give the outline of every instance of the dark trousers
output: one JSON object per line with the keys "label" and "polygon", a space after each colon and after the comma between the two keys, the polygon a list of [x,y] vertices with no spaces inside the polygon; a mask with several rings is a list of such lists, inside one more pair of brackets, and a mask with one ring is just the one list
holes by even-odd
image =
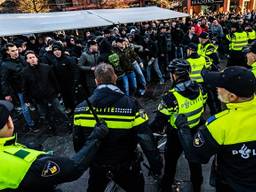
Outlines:
{"label": "dark trousers", "polygon": [[[167,140],[165,154],[165,164],[164,175],[161,184],[162,191],[171,191],[171,188],[173,183],[175,179],[176,169],[177,162],[183,150],[178,137],[177,130],[173,128],[169,128],[168,132],[167,133]],[[192,183],[194,192],[200,192],[201,185],[203,180],[201,164],[189,162],[188,161],[191,174],[190,179]]]}
{"label": "dark trousers", "polygon": [[216,181],[216,192],[237,192],[235,190],[231,188],[228,184],[223,183],[222,181],[217,178]]}
{"label": "dark trousers", "polygon": [[63,99],[64,104],[66,109],[69,109],[74,110],[75,105],[74,102],[74,97],[73,93],[72,86],[68,86],[65,88],[62,87],[61,90],[61,92]]}
{"label": "dark trousers", "polygon": [[90,168],[90,175],[88,183],[88,187],[87,191],[90,192],[104,192],[105,189],[108,183],[112,180],[127,192],[144,192],[144,178],[142,172],[138,169],[134,169],[130,167],[132,166],[123,166],[119,168],[113,167],[106,168],[94,166]]}
{"label": "dark trousers", "polygon": [[167,67],[170,61],[169,62],[169,57],[168,53],[164,53],[164,55],[161,55],[161,53],[158,59],[158,62],[160,70],[165,78],[168,78],[169,76],[169,74],[166,69],[167,69]]}

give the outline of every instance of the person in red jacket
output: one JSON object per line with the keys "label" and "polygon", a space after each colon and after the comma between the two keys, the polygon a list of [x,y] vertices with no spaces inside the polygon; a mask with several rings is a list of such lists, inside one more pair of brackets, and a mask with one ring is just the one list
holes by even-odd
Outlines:
{"label": "person in red jacket", "polygon": [[198,24],[198,20],[195,20],[193,24],[193,25],[195,28],[195,33],[198,37],[202,32],[202,29],[199,23]]}

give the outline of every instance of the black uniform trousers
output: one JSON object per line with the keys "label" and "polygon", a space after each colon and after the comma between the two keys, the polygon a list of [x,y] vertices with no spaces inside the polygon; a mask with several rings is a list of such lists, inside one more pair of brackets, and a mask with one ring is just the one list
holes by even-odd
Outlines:
{"label": "black uniform trousers", "polygon": [[112,180],[127,192],[144,192],[144,178],[142,173],[140,169],[140,167],[136,167],[127,165],[119,166],[118,165],[112,166],[98,165],[100,166],[94,166],[90,167],[90,172],[89,170],[90,175],[88,183],[88,187],[87,191],[90,192],[104,192],[105,189],[110,181]]}
{"label": "black uniform trousers", "polygon": [[227,184],[221,181],[220,179],[216,178],[216,192],[237,192],[233,189]]}
{"label": "black uniform trousers", "polygon": [[[172,191],[172,185],[175,179],[176,170],[177,162],[183,150],[183,149],[180,143],[177,130],[173,128],[169,128],[167,132],[167,141],[165,149],[165,155],[164,153],[165,159],[165,164],[164,173],[161,184],[161,188],[163,192]],[[190,173],[190,179],[192,183],[194,192],[200,192],[201,185],[203,180],[201,164],[197,163],[187,162],[189,163]]]}

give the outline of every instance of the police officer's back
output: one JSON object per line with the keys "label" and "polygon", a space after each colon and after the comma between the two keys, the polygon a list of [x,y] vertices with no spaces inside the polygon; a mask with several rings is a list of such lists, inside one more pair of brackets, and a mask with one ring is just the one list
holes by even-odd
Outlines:
{"label": "police officer's back", "polygon": [[229,50],[236,51],[241,51],[247,44],[248,46],[248,40],[249,40],[247,32],[244,31],[238,23],[233,23],[231,27],[231,33],[226,35],[226,37],[230,42],[229,46]]}
{"label": "police officer's back", "polygon": [[[161,164],[160,157],[156,148],[153,143],[153,136],[147,125],[148,118],[145,112],[135,99],[127,96],[115,85],[117,77],[112,66],[108,64],[101,64],[96,67],[95,72],[97,87],[92,95],[89,99],[96,111],[98,117],[104,121],[110,130],[108,137],[106,137],[98,152],[90,169],[90,176],[88,184],[88,191],[92,191],[99,192],[104,190],[108,182],[112,179],[127,191],[143,191],[144,185],[144,181],[139,166],[135,150],[139,142],[150,164],[153,174],[160,174],[161,170]],[[78,105],[75,111],[74,120],[74,146],[76,150],[80,149],[81,145],[87,140],[96,122],[90,110],[86,101]]]}
{"label": "police officer's back", "polygon": [[196,44],[189,44],[188,47],[188,51],[187,55],[188,55],[187,61],[188,61],[191,67],[191,69],[190,78],[203,86],[207,91],[207,95],[208,95],[207,99],[207,103],[210,109],[210,113],[213,114],[217,113],[217,112],[221,111],[221,104],[217,98],[216,90],[215,89],[211,89],[205,84],[203,79],[202,74],[205,70],[215,71],[217,70],[217,66],[213,64],[212,59],[210,58],[205,54],[199,55],[200,51],[198,52],[197,53],[198,47]]}
{"label": "police officer's back", "polygon": [[231,30],[230,34],[228,34],[227,33],[226,38],[229,42],[229,58],[227,64],[227,66],[245,66],[246,64],[244,57],[244,56],[242,53],[242,49],[246,46],[248,45],[248,40],[249,40],[247,32],[244,31],[238,23],[232,23]]}
{"label": "police officer's back", "polygon": [[97,126],[89,137],[87,143],[82,146],[80,151],[70,159],[62,157],[57,157],[44,152],[28,148],[16,142],[16,135],[13,134],[14,130],[14,127],[12,119],[10,115],[13,105],[6,101],[1,100],[0,103],[0,172],[0,191],[7,192],[14,191],[21,192],[30,192],[34,191],[41,192],[50,192],[54,191],[55,185],[65,182],[69,182],[79,178],[84,173],[96,152],[102,139],[106,136],[108,130],[105,125]]}
{"label": "police officer's back", "polygon": [[218,89],[218,96],[221,101],[227,105],[227,109],[209,118],[204,126],[200,127],[199,131],[193,136],[189,133],[189,127],[184,116],[178,116],[175,124],[178,128],[179,136],[187,158],[191,161],[198,162],[207,163],[212,155],[217,154],[217,161],[216,188],[217,192],[223,191],[242,192],[242,191],[251,192],[256,191],[256,158],[255,153],[256,143],[255,124],[256,110],[255,87],[255,77],[251,71],[243,67],[237,66],[226,68],[223,72],[217,73],[212,73],[212,72],[205,74],[205,81]]}
{"label": "police officer's back", "polygon": [[201,56],[197,53],[197,49],[198,47],[196,44],[192,43],[191,42],[188,46],[187,54],[188,56],[187,60],[191,67],[191,69],[190,78],[198,83],[203,83],[203,78],[201,74],[202,70],[205,69],[211,69],[212,62],[211,62],[209,57],[205,56]]}
{"label": "police officer's back", "polygon": [[[188,117],[191,130],[191,132],[195,132],[196,129],[200,122],[204,109],[205,97],[205,93],[201,88],[196,82],[191,80],[189,76],[190,70],[190,66],[185,60],[175,59],[168,65],[168,71],[171,72],[171,75],[174,81],[174,87],[167,92],[163,97],[161,102],[158,107],[158,111],[156,117],[150,125],[151,128],[156,131],[162,131],[163,128],[167,126],[167,140],[165,152],[165,165],[163,178],[161,184],[162,191],[170,191],[175,178],[176,169],[176,165],[179,157],[183,150],[180,144],[178,137],[176,128],[174,124],[175,118],[180,113],[184,114]],[[188,162],[191,170],[191,180],[193,184],[194,191],[196,192],[200,191],[201,184],[202,180],[201,165]]]}
{"label": "police officer's back", "polygon": [[216,71],[220,62],[218,54],[218,46],[212,43],[209,38],[209,34],[205,32],[202,32],[199,37],[199,42],[200,42],[198,46],[198,54],[201,56],[206,56],[210,58],[213,64],[212,69],[214,66]]}

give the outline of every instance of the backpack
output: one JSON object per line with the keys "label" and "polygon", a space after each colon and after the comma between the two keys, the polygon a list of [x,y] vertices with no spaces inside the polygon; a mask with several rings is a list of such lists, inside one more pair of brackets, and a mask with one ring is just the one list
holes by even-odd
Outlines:
{"label": "backpack", "polygon": [[115,68],[118,66],[119,66],[120,60],[119,55],[116,53],[112,53],[112,54],[108,56],[108,60],[111,65]]}

